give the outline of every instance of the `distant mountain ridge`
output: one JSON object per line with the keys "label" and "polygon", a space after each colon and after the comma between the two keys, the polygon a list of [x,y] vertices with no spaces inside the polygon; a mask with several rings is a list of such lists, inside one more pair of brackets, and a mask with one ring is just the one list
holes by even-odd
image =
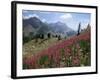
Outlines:
{"label": "distant mountain ridge", "polygon": [[28,19],[23,19],[23,30],[24,36],[28,36],[30,33],[31,32],[32,32],[34,36],[38,34],[47,34],[49,32],[55,34],[60,34],[66,36],[70,35],[70,32],[72,36],[73,35],[77,33],[66,25],[66,24],[59,21],[55,23],[46,23],[42,22],[39,18],[35,17],[33,17]]}

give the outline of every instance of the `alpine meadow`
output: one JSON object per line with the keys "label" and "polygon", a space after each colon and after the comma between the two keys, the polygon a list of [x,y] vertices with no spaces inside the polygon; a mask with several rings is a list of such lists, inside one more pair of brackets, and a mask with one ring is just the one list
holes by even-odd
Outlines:
{"label": "alpine meadow", "polygon": [[45,11],[26,10],[23,10],[22,13],[23,31],[23,42],[22,49],[23,55],[22,53],[23,64],[22,68],[25,69],[38,69],[47,68],[51,68],[76,67],[80,67],[91,66],[91,27],[90,22],[91,14],[89,13],[81,13],[63,12]]}

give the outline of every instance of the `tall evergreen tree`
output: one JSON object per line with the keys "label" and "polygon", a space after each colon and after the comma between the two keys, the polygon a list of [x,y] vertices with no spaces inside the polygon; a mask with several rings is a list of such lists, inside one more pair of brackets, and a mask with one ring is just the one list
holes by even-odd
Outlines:
{"label": "tall evergreen tree", "polygon": [[81,25],[81,23],[79,23],[77,34],[78,35],[80,35]]}
{"label": "tall evergreen tree", "polygon": [[51,39],[51,34],[50,33],[47,34],[49,39],[50,37]]}

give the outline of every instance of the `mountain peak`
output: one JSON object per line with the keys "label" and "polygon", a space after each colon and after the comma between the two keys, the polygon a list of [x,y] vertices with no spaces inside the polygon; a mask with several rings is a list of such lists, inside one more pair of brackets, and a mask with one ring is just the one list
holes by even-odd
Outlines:
{"label": "mountain peak", "polygon": [[61,26],[68,26],[64,23],[59,21],[55,23],[56,25]]}
{"label": "mountain peak", "polygon": [[32,17],[28,19],[32,20],[37,20],[41,21],[36,17]]}

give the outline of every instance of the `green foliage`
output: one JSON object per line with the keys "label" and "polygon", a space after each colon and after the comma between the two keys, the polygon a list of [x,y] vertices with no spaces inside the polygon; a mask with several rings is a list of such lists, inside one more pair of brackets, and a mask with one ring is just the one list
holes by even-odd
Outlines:
{"label": "green foliage", "polygon": [[64,57],[65,50],[62,48],[60,54],[61,52],[61,56]]}
{"label": "green foliage", "polygon": [[44,39],[44,34],[41,34],[40,37],[42,39]]}
{"label": "green foliage", "polygon": [[82,40],[78,43],[80,43],[81,51],[81,60],[80,60],[82,65],[85,66],[87,66],[91,64],[90,62],[91,62],[90,47],[90,43],[88,41],[84,41]]}
{"label": "green foliage", "polygon": [[33,36],[33,32],[31,32],[30,31],[29,36],[24,36],[23,34],[23,44],[28,42],[32,40],[34,37]]}
{"label": "green foliage", "polygon": [[28,69],[29,68],[27,64],[23,64],[23,69]]}
{"label": "green foliage", "polygon": [[82,40],[78,43],[80,43],[80,47],[82,48],[82,53],[85,54],[89,52],[90,52],[90,43],[87,41]]}
{"label": "green foliage", "polygon": [[32,40],[34,32],[30,32],[29,35],[29,36]]}
{"label": "green foliage", "polygon": [[42,56],[39,60],[39,64],[41,65],[45,64],[45,62],[49,60],[48,56],[46,55],[44,56]]}
{"label": "green foliage", "polygon": [[69,67],[73,66],[72,65],[72,57],[70,56],[71,57],[67,57],[65,63],[66,61],[66,66]]}
{"label": "green foliage", "polygon": [[23,44],[28,42],[32,39],[30,37],[23,37]]}
{"label": "green foliage", "polygon": [[78,52],[78,50],[76,46],[76,45],[75,43],[72,47],[73,56],[76,56]]}
{"label": "green foliage", "polygon": [[58,39],[59,40],[61,40],[61,36],[59,34]]}
{"label": "green foliage", "polygon": [[48,34],[48,38],[51,38],[51,34],[49,32]]}

